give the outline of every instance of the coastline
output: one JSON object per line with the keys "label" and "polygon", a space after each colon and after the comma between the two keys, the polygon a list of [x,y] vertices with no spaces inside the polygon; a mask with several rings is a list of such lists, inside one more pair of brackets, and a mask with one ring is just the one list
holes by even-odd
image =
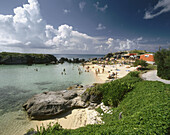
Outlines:
{"label": "coastline", "polygon": [[[57,116],[56,118],[48,120],[39,120],[41,121],[34,120],[30,120],[30,128],[32,128],[36,129],[38,125],[38,127],[42,126],[47,127],[51,122],[51,125],[55,124],[57,121],[63,128],[68,129],[74,129],[85,126],[88,124],[95,124],[99,122],[101,123],[102,122],[99,116],[99,114],[95,109],[87,108],[83,108],[81,109],[74,109],[62,114]],[[92,84],[97,83],[104,83],[112,80],[114,79],[108,79],[109,74],[112,74],[112,72],[117,72],[117,78],[121,78],[127,75],[130,71],[133,71],[137,68],[133,67],[130,67],[130,65],[118,65],[120,64],[112,65],[106,65],[104,69],[104,73],[100,73],[96,75],[95,70],[99,69],[101,72],[103,68],[102,65],[100,65],[88,63],[87,65],[86,63],[83,69],[85,70],[83,71],[84,73],[88,66],[88,72],[94,75],[96,79],[95,78],[95,82],[92,82]]]}

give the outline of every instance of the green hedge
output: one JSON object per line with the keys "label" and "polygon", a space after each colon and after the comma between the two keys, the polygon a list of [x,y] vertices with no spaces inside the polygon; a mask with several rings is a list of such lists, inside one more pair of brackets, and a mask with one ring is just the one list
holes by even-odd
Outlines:
{"label": "green hedge", "polygon": [[170,50],[163,49],[155,53],[154,58],[157,65],[157,75],[162,78],[165,79],[170,80]]}
{"label": "green hedge", "polygon": [[139,65],[142,65],[140,66],[145,67],[149,65],[145,62],[147,61],[141,60],[136,60],[133,64],[135,67]]}

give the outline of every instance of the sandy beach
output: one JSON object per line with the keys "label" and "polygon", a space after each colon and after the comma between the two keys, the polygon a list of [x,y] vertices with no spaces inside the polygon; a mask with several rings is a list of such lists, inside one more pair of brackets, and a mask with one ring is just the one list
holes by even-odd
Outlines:
{"label": "sandy beach", "polygon": [[[103,69],[102,65],[92,64],[91,65],[90,63],[86,65],[85,68],[89,67],[89,72],[93,72],[94,73],[96,77],[96,82],[94,83],[104,83],[111,80],[112,79],[108,79],[108,76],[112,74],[113,72],[116,73],[117,73],[117,75],[116,79],[121,78],[125,76],[130,72],[136,70],[136,67],[132,67],[129,65],[122,65],[118,64],[112,65],[105,65],[104,71],[103,73]],[[96,74],[96,70],[100,70],[100,73]]]}
{"label": "sandy beach", "polygon": [[44,126],[47,128],[50,122],[52,126],[53,125],[57,122],[64,128],[67,129],[74,129],[85,126],[89,124],[98,124],[102,122],[100,116],[99,118],[99,113],[92,109],[88,108],[83,109],[83,108],[81,109],[75,109],[71,110],[64,114],[58,116],[57,118],[49,120],[39,121],[35,120],[31,120],[30,126],[31,124],[30,128],[32,128],[36,129],[38,125],[38,127],[39,127],[43,125]]}
{"label": "sandy beach", "polygon": [[[102,122],[101,121],[101,120],[98,113],[94,109],[86,108],[84,109],[75,109],[68,112],[64,114],[60,115],[55,119],[40,121],[31,120],[31,126],[29,127],[37,129],[36,128],[37,126],[39,127],[43,124],[46,128],[49,123],[51,123],[52,125],[58,122],[63,128],[68,129],[75,129],[84,126],[88,124],[93,124]],[[117,71],[117,78],[121,78],[127,75],[130,71],[133,71],[137,68],[133,67],[130,67],[130,65],[122,65],[118,64],[114,65],[105,65],[104,72],[101,70],[103,69],[102,65],[93,64],[89,64],[88,62],[88,64],[84,66],[84,71],[82,72],[87,72],[87,66],[90,74],[91,72],[96,78],[96,82],[93,83],[104,83],[114,79],[108,79],[109,74],[116,73]],[[101,72],[96,75],[95,70],[98,70],[99,69],[100,71]]]}

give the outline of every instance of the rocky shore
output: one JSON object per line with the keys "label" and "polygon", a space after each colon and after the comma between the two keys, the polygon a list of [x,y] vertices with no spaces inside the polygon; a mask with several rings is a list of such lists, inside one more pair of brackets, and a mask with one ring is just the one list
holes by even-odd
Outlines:
{"label": "rocky shore", "polygon": [[[112,111],[110,107],[104,105],[101,101],[101,97],[93,95],[88,94],[87,89],[93,87],[93,85],[91,86],[86,86],[76,85],[71,87],[75,89],[69,90],[63,90],[55,92],[53,91],[46,92],[39,94],[36,95],[27,101],[23,106],[32,122],[32,125],[34,128],[39,127],[43,125],[46,129],[51,122],[51,126],[57,122],[65,129],[74,129],[85,126],[89,124],[100,124],[104,123],[102,120],[102,118],[103,113],[105,113],[112,114]],[[95,110],[97,109],[97,108],[101,108],[103,112],[101,114]],[[24,135],[29,135],[33,133],[36,133],[36,131],[34,132],[28,132]]]}
{"label": "rocky shore", "polygon": [[28,65],[37,64],[49,64],[52,63],[50,64],[54,63],[53,64],[57,63],[57,60],[55,56],[48,54],[30,54],[14,53],[3,52],[1,53],[0,54],[0,64],[9,65],[13,65],[24,64]]}
{"label": "rocky shore", "polygon": [[17,65],[21,64],[25,65],[40,64],[56,64],[61,63],[61,64],[65,62],[72,63],[84,63],[85,61],[85,59],[74,58],[72,59],[65,58],[63,57],[58,60],[54,55],[48,54],[31,54],[15,53],[3,52],[1,53],[0,54],[0,64],[9,65]]}
{"label": "rocky shore", "polygon": [[27,111],[28,115],[31,119],[36,119],[41,120],[50,118],[54,117],[58,114],[60,114],[67,111],[71,109],[78,108],[82,108],[87,107],[87,104],[81,100],[81,92],[83,92],[83,90],[76,91],[74,90],[61,90],[63,91],[59,91],[53,92],[55,91],[44,92],[40,94],[38,94],[34,96],[26,102],[23,106],[26,111]]}
{"label": "rocky shore", "polygon": [[84,86],[86,87],[80,86],[72,86],[75,88],[72,90],[64,90],[53,92],[55,91],[44,92],[40,94],[35,95],[24,104],[23,107],[27,113],[30,119],[35,120],[42,120],[56,117],[58,115],[66,112],[73,109],[80,108],[85,108],[90,107],[91,109],[96,107],[101,101],[101,97],[99,97],[95,95],[90,95],[86,92],[85,92],[87,88],[92,87],[94,86]]}
{"label": "rocky shore", "polygon": [[57,61],[60,63],[68,62],[69,63],[82,63],[86,62],[85,59],[81,59],[77,58],[70,59],[63,57],[62,57]]}

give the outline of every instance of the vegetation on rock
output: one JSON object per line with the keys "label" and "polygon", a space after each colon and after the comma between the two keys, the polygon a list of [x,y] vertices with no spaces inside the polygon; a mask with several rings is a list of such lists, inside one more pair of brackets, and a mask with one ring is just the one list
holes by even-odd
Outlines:
{"label": "vegetation on rock", "polygon": [[29,64],[27,65],[36,64],[47,64],[53,62],[55,62],[56,64],[57,60],[56,57],[52,55],[48,54],[35,54],[19,53],[15,53],[3,52],[1,53],[0,54],[0,64]]}
{"label": "vegetation on rock", "polygon": [[130,53],[136,53],[141,54],[150,53],[145,50],[138,50],[134,49],[136,50],[131,50]]}

